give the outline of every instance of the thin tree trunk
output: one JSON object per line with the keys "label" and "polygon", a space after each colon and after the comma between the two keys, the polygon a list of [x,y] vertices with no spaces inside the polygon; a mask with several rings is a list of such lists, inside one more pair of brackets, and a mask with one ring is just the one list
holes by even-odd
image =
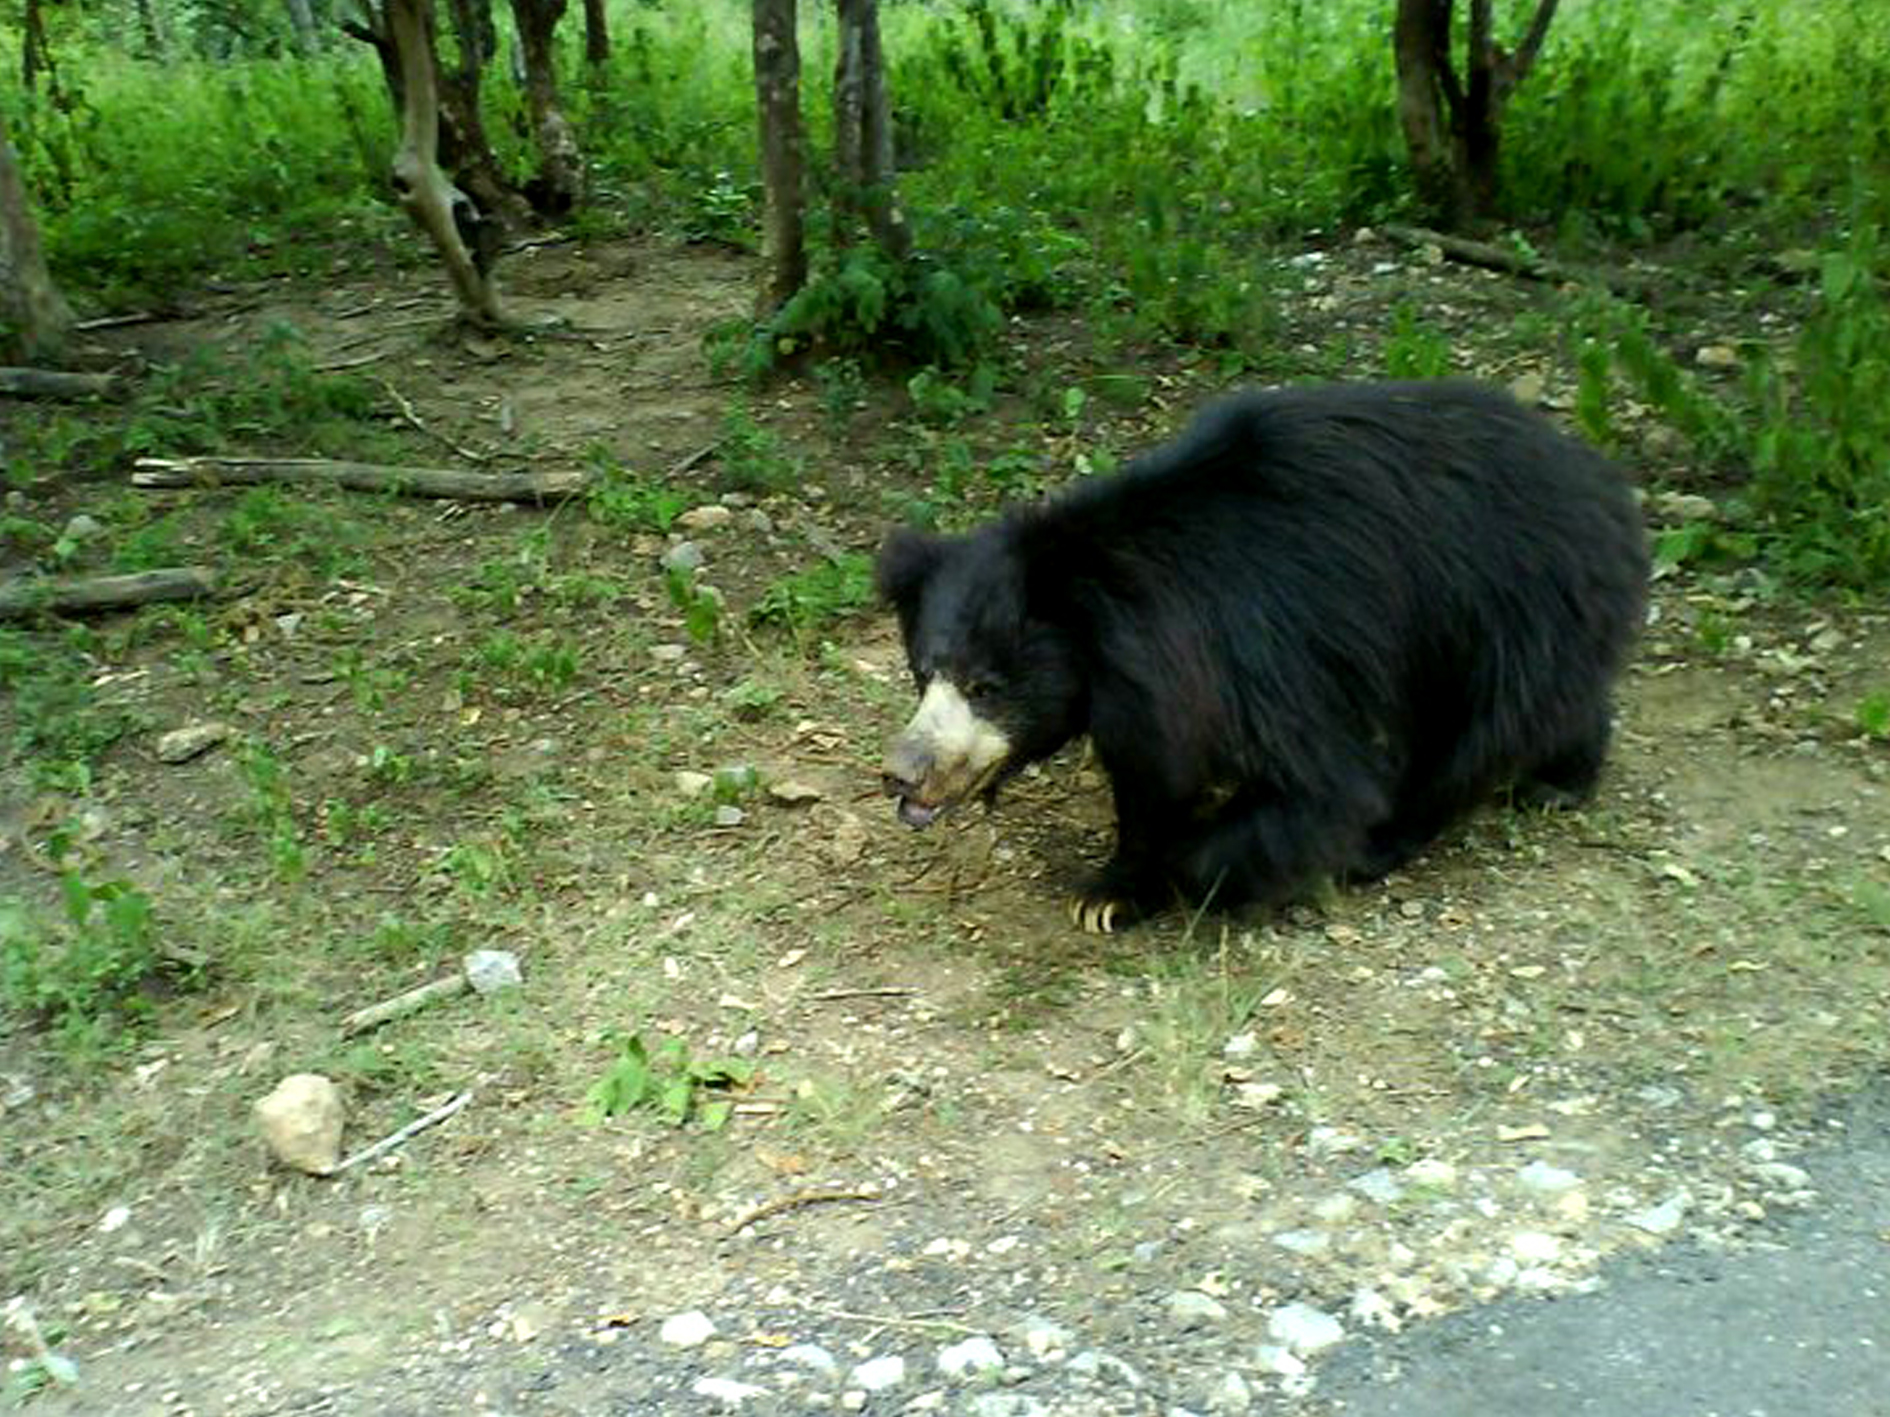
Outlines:
{"label": "thin tree trunk", "polygon": [[763,315],[772,314],[796,294],[806,281],[807,267],[804,234],[805,210],[805,142],[799,102],[799,57],[796,27],[796,0],[753,0],[753,63],[756,88],[765,201],[764,236],[764,283],[759,302]]}
{"label": "thin tree trunk", "polygon": [[388,0],[386,21],[400,60],[403,101],[401,141],[391,167],[398,199],[439,251],[465,316],[484,326],[503,324],[504,319],[486,261],[461,233],[476,233],[479,217],[466,195],[446,180],[437,163],[439,112],[429,20],[425,0]]}
{"label": "thin tree trunk", "polygon": [[[842,204],[862,218],[878,243],[893,256],[903,258],[910,250],[910,235],[895,195],[893,138],[878,21],[877,0],[837,0],[838,30],[834,93],[836,165]],[[843,223],[835,234],[844,240]]]}
{"label": "thin tree trunk", "polygon": [[582,167],[575,136],[558,103],[553,39],[557,25],[565,13],[567,0],[511,0],[524,60],[527,102],[540,161],[538,173],[526,189],[535,211],[558,216],[571,210],[581,198]]}
{"label": "thin tree trunk", "polygon": [[479,234],[495,253],[507,229],[527,224],[528,206],[504,173],[483,127],[481,92],[484,68],[497,54],[497,33],[491,10],[491,0],[449,0],[459,61],[450,68],[439,59],[436,45],[433,49],[434,68],[440,82],[441,108],[439,162],[462,190],[470,196],[485,227]]}
{"label": "thin tree trunk", "polygon": [[600,68],[608,63],[610,56],[610,43],[605,0],[583,0],[585,23],[585,59],[588,67]]}
{"label": "thin tree trunk", "polygon": [[0,116],[0,344],[17,343],[19,353],[29,360],[54,357],[60,352],[73,324],[73,313],[53,283],[43,258],[38,231],[3,120]]}
{"label": "thin tree trunk", "polygon": [[1495,42],[1491,0],[1471,0],[1464,72],[1461,80],[1451,62],[1450,37],[1453,0],[1399,0],[1393,38],[1399,85],[1399,112],[1420,199],[1444,225],[1451,226],[1495,212],[1498,192],[1501,121],[1508,99],[1535,64],[1559,0],[1538,0],[1524,38],[1514,53],[1505,52]]}
{"label": "thin tree trunk", "polygon": [[293,33],[296,52],[304,56],[312,54],[318,47],[318,35],[310,0],[286,0],[286,7]]}

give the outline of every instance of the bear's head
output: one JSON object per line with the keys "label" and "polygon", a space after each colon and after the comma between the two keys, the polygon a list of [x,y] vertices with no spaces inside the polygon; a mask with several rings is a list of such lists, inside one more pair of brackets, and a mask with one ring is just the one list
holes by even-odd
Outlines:
{"label": "bear's head", "polygon": [[897,613],[920,701],[911,720],[888,748],[882,775],[887,793],[897,798],[900,818],[914,828],[928,826],[941,812],[974,795],[989,797],[1019,768],[1049,755],[1085,729],[1087,689],[1075,639],[1048,614],[1048,597],[1031,594],[1032,575],[1014,523],[1006,521],[964,536],[939,536],[906,529],[891,535],[876,565],[878,590]]}

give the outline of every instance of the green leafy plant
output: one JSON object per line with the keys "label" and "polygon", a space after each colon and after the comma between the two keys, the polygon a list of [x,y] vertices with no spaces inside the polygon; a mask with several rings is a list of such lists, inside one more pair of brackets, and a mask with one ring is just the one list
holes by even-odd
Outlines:
{"label": "green leafy plant", "polygon": [[800,638],[829,622],[860,612],[874,603],[871,557],[858,553],[845,553],[773,582],[750,610],[751,623],[781,627]]}
{"label": "green leafy plant", "polygon": [[150,1004],[142,990],[164,962],[158,946],[150,898],[123,880],[93,882],[69,868],[61,876],[62,917],[55,923],[40,919],[17,899],[0,900],[0,997],[8,1008],[41,1020],[69,1039],[99,1041],[148,1015]]}
{"label": "green leafy plant", "polygon": [[655,478],[639,476],[608,461],[595,458],[586,496],[587,513],[592,520],[603,526],[630,531],[666,532],[678,516],[692,504],[688,495]]}
{"label": "green leafy plant", "polygon": [[708,1131],[720,1130],[732,1117],[734,1104],[731,1094],[750,1086],[756,1072],[752,1063],[736,1057],[691,1057],[687,1044],[679,1038],[665,1038],[652,1052],[637,1033],[619,1039],[617,1056],[587,1094],[581,1116],[591,1124],[637,1111],[649,1111],[675,1127],[693,1123]]}
{"label": "green leafy plant", "polygon": [[686,632],[693,642],[704,645],[716,643],[721,633],[722,600],[719,592],[699,582],[694,571],[684,566],[672,566],[665,571],[665,584],[670,601],[683,613]]}
{"label": "green leafy plant", "polygon": [[1448,337],[1423,321],[1410,303],[1401,303],[1394,312],[1391,330],[1384,349],[1384,362],[1387,376],[1400,379],[1421,379],[1440,378],[1450,373],[1453,365]]}
{"label": "green leafy plant", "polygon": [[1867,694],[1857,703],[1854,713],[1854,720],[1858,728],[1869,738],[1880,741],[1890,740],[1890,690],[1878,690]]}

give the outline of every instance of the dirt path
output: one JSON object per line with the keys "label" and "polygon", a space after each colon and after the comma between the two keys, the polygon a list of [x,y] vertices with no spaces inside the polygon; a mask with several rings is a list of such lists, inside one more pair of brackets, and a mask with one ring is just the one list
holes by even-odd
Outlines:
{"label": "dirt path", "polygon": [[[1882,1065],[1890,973],[1890,756],[1852,724],[1890,659],[1885,616],[1761,600],[1739,583],[1668,579],[1623,703],[1618,757],[1594,806],[1563,818],[1490,810],[1409,872],[1271,919],[1165,923],[1102,943],[1067,930],[1060,896],[1107,840],[1099,777],[1075,755],[1022,778],[995,814],[915,837],[873,795],[873,763],[907,696],[890,627],[871,616],[822,617],[840,591],[789,578],[845,564],[961,456],[988,470],[1025,442],[1058,474],[1086,446],[1131,447],[1175,422],[1211,380],[1201,367],[1162,365],[1150,401],[1067,430],[1018,403],[954,430],[907,425],[893,394],[794,383],[755,396],[704,373],[702,330],[744,308],[748,270],[734,257],[631,247],[540,253],[509,287],[567,327],[532,344],[452,347],[365,288],[271,302],[217,328],[238,342],[288,317],[322,360],[370,353],[434,439],[530,466],[626,465],[625,498],[714,440],[725,450],[679,478],[686,506],[725,505],[706,529],[657,531],[620,505],[540,513],[318,501],[318,515],[361,530],[358,560],[335,575],[282,555],[204,633],[126,639],[98,669],[145,726],[110,754],[83,802],[5,791],[11,841],[51,809],[78,821],[88,868],[135,881],[182,944],[212,960],[207,990],[166,1004],[156,1036],[94,1085],[74,1084],[29,1035],[3,1038],[5,1279],[84,1377],[40,1410],[86,1412],[1146,1412],[1250,1409],[1312,1396],[1328,1330],[1398,1329],[1494,1296],[1580,1287],[1604,1255],[1674,1240],[1730,1245],[1808,1198],[1790,1160],[1828,1093]],[[311,1068],[344,1082],[352,1146],[467,1088],[474,1104],[381,1162],[328,1182],[272,1171],[250,1134],[247,1106],[282,1074]],[[630,1034],[757,1069],[726,1127],[670,1126],[649,1110],[593,1125],[583,1102]],[[448,1005],[347,1042],[336,1020],[490,945],[520,954],[522,990]],[[1331,321],[1356,320],[1367,284],[1460,311],[1537,297],[1476,274],[1373,271],[1385,252],[1329,272]],[[693,640],[658,561],[686,536],[725,602],[716,643]],[[213,716],[234,728],[230,745],[177,767],[151,756],[158,731]],[[0,855],[0,893],[45,898],[53,884],[21,848]],[[213,529],[239,494],[165,494]],[[664,1322],[695,1310],[716,1332],[688,1345]],[[1510,378],[1517,356],[1499,348],[1475,366]],[[798,604],[787,630],[747,611]]]}

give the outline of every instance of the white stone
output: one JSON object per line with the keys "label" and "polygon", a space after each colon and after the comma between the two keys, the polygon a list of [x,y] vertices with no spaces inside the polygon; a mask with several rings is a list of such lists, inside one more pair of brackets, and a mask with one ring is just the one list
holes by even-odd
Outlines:
{"label": "white stone", "polygon": [[1412,1163],[1405,1169],[1404,1178],[1412,1184],[1433,1189],[1446,1190],[1455,1186],[1459,1172],[1454,1164],[1436,1158],[1424,1158]]}
{"label": "white stone", "polygon": [[1256,1367],[1265,1372],[1282,1377],[1296,1377],[1306,1372],[1306,1364],[1288,1348],[1278,1345],[1262,1345],[1256,1349],[1254,1359]]}
{"label": "white stone", "polygon": [[1323,1254],[1330,1248],[1331,1236],[1324,1231],[1307,1229],[1276,1232],[1271,1238],[1276,1245],[1292,1253],[1304,1256]]}
{"label": "white stone", "polygon": [[512,951],[482,949],[469,952],[463,957],[462,964],[466,977],[475,991],[482,996],[522,984],[522,974],[517,956]]}
{"label": "white stone", "polygon": [[662,1342],[674,1347],[691,1348],[699,1346],[713,1336],[717,1330],[711,1319],[703,1311],[693,1310],[676,1314],[665,1320],[659,1331],[659,1337]]}
{"label": "white stone", "polygon": [[1580,1179],[1575,1173],[1540,1160],[1533,1160],[1521,1169],[1517,1177],[1518,1182],[1526,1189],[1545,1195],[1556,1194],[1572,1189],[1580,1184]]}
{"label": "white stone", "polygon": [[1236,1414],[1248,1412],[1253,1404],[1253,1395],[1250,1387],[1238,1371],[1229,1371],[1209,1395],[1207,1405],[1210,1412]]}
{"label": "white stone", "polygon": [[1060,1356],[1066,1351],[1072,1337],[1068,1330],[1052,1322],[1038,1319],[1030,1319],[1023,1325],[1021,1331],[1024,1344],[1031,1355],[1041,1361]]}
{"label": "white stone", "polygon": [[976,1335],[941,1349],[937,1356],[937,1364],[941,1373],[950,1378],[961,1379],[999,1370],[1004,1366],[1003,1355],[991,1338],[983,1335]]}
{"label": "white stone", "polygon": [[853,1386],[870,1393],[882,1391],[902,1383],[906,1376],[906,1366],[904,1358],[898,1355],[887,1355],[870,1359],[855,1366],[848,1379]]}
{"label": "white stone", "polygon": [[1658,1237],[1670,1235],[1680,1227],[1690,1204],[1690,1194],[1680,1191],[1659,1204],[1631,1213],[1624,1217],[1628,1224],[1647,1233]]}
{"label": "white stone", "polygon": [[1400,1200],[1404,1194],[1404,1187],[1388,1169],[1381,1167],[1354,1178],[1346,1184],[1349,1188],[1381,1206],[1389,1206]]}
{"label": "white stone", "polygon": [[798,1343],[781,1350],[779,1357],[781,1361],[824,1375],[830,1376],[837,1371],[837,1361],[827,1349],[813,1343]]}
{"label": "white stone", "polygon": [[769,1395],[768,1389],[730,1379],[713,1377],[702,1377],[693,1382],[691,1390],[696,1394],[722,1403],[730,1407],[738,1407],[749,1398]]}
{"label": "white stone", "polygon": [[1268,1321],[1268,1336],[1302,1356],[1318,1352],[1341,1341],[1344,1336],[1343,1326],[1331,1315],[1308,1304],[1295,1302],[1273,1310]]}
{"label": "white stone", "polygon": [[1512,1235],[1509,1240],[1509,1249],[1518,1260],[1526,1264],[1545,1264],[1554,1262],[1562,1256],[1563,1244],[1559,1237],[1545,1232],[1535,1231],[1523,1231]]}

